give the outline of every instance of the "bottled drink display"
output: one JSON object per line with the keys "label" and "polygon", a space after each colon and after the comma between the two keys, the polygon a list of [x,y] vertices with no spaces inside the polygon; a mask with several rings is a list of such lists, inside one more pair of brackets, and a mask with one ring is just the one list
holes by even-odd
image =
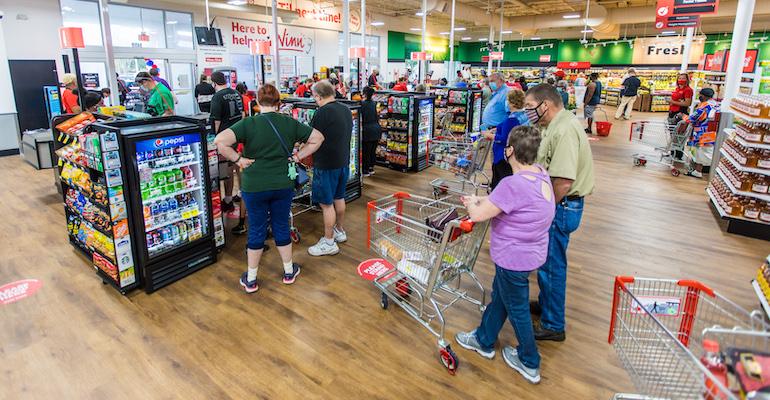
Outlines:
{"label": "bottled drink display", "polygon": [[198,239],[207,233],[205,192],[202,186],[204,182],[201,164],[205,160],[202,155],[202,146],[197,136],[192,134],[162,139],[153,139],[137,143],[136,161],[138,165],[147,251],[151,256],[168,249],[175,248]]}
{"label": "bottled drink display", "polygon": [[731,108],[749,116],[757,118],[766,118],[770,119],[770,95],[764,95],[756,94],[758,95],[739,94],[730,102]]}

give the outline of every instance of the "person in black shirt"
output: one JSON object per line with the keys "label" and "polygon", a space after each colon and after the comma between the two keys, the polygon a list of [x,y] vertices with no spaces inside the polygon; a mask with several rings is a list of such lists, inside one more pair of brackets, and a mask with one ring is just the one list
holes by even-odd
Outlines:
{"label": "person in black shirt", "polygon": [[622,83],[621,99],[620,104],[617,109],[614,117],[617,121],[623,114],[623,118],[627,120],[631,118],[631,112],[637,98],[638,92],[641,86],[641,82],[637,76],[634,68],[629,68],[627,76]]}
{"label": "person in black shirt", "polygon": [[200,112],[205,113],[210,112],[211,97],[216,93],[214,87],[208,82],[208,78],[205,74],[201,74],[200,79],[200,83],[196,85],[194,91],[194,95],[199,108]]}
{"label": "person in black shirt", "polygon": [[310,255],[317,256],[338,254],[339,250],[337,243],[345,242],[347,238],[343,225],[345,210],[345,197],[346,187],[349,175],[350,151],[350,146],[353,124],[351,111],[347,106],[335,100],[335,86],[326,79],[313,85],[312,94],[319,107],[312,119],[311,126],[319,131],[324,136],[324,140],[319,149],[314,155],[313,162],[312,199],[319,204],[323,212],[324,228],[324,235],[317,244],[307,249]]}
{"label": "person in black shirt", "polygon": [[[228,86],[224,74],[218,71],[211,74],[211,79],[214,85],[215,93],[211,98],[210,107],[210,122],[214,133],[217,134],[227,129],[234,124],[244,118],[244,110],[242,97],[238,92]],[[232,194],[234,185],[233,178],[238,175],[240,183],[240,175],[235,164],[229,163],[230,179],[224,179],[225,195],[222,202],[222,212],[227,213],[234,209]]]}
{"label": "person in black shirt", "polygon": [[374,174],[374,168],[376,161],[376,149],[381,136],[381,127],[378,121],[378,116],[376,108],[376,104],[372,101],[372,97],[375,91],[370,85],[363,89],[364,100],[361,109],[363,137],[362,139],[363,145],[362,153],[363,157],[363,176],[369,176]]}

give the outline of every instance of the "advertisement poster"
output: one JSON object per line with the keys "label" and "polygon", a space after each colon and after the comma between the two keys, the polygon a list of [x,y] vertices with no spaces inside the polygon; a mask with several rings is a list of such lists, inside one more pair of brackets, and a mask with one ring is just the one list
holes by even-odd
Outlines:
{"label": "advertisement poster", "polygon": [[229,66],[230,62],[228,47],[199,45],[197,50],[198,68],[202,71],[209,71],[216,67]]}
{"label": "advertisement poster", "polygon": [[82,73],[81,76],[83,86],[87,89],[98,89],[100,86],[99,73]]}
{"label": "advertisement poster", "polygon": [[[222,32],[224,44],[232,54],[250,54],[250,43],[254,41],[271,41],[272,48],[272,24],[265,22],[227,18],[222,18],[216,22]],[[314,51],[315,31],[311,29],[279,24],[277,41],[280,51],[285,54],[302,55],[312,55]]]}

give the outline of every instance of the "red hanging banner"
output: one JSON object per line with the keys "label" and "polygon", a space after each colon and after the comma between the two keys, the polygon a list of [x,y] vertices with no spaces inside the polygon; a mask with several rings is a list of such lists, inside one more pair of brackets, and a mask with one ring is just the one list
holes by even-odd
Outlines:
{"label": "red hanging banner", "polygon": [[85,48],[82,28],[76,27],[63,27],[59,28],[60,44],[63,49],[70,48]]}
{"label": "red hanging banner", "polygon": [[557,62],[557,68],[564,69],[587,69],[591,67],[591,66],[590,62]]}

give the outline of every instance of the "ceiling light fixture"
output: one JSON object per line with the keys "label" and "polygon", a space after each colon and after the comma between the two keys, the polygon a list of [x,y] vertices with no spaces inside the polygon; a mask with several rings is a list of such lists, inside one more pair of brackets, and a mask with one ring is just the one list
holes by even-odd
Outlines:
{"label": "ceiling light fixture", "polygon": [[385,23],[381,21],[375,21],[370,24],[373,26],[383,26]]}
{"label": "ceiling light fixture", "polygon": [[563,15],[563,18],[566,19],[575,19],[580,18],[580,15],[578,14],[566,14],[568,15]]}
{"label": "ceiling light fixture", "polygon": [[470,37],[462,37],[461,40],[465,41],[473,39]]}
{"label": "ceiling light fixture", "polygon": [[531,40],[539,40],[542,38],[540,37],[531,37],[530,41]]}
{"label": "ceiling light fixture", "polygon": [[585,29],[580,31],[582,32],[580,33],[591,33],[594,31],[591,29]]}
{"label": "ceiling light fixture", "polygon": [[441,32],[438,34],[443,35],[449,35],[450,32]]}
{"label": "ceiling light fixture", "polygon": [[413,27],[409,29],[411,30],[409,31],[420,31],[423,29],[419,28],[415,28]]}
{"label": "ceiling light fixture", "polygon": [[457,27],[453,30],[458,31],[464,31],[467,29],[464,27]]}
{"label": "ceiling light fixture", "polygon": [[510,30],[505,30],[500,32],[502,34],[510,34],[513,32]]}
{"label": "ceiling light fixture", "polygon": [[415,15],[418,16],[422,16],[425,14],[422,12],[416,12]]}
{"label": "ceiling light fixture", "polygon": [[178,21],[174,20],[170,20],[165,23],[169,25],[174,25],[178,23]]}
{"label": "ceiling light fixture", "polygon": [[661,32],[661,35],[676,35],[676,32],[674,31],[665,31]]}
{"label": "ceiling light fixture", "polygon": [[227,3],[227,4],[237,6],[239,6],[247,4],[249,2],[246,0],[228,0]]}

